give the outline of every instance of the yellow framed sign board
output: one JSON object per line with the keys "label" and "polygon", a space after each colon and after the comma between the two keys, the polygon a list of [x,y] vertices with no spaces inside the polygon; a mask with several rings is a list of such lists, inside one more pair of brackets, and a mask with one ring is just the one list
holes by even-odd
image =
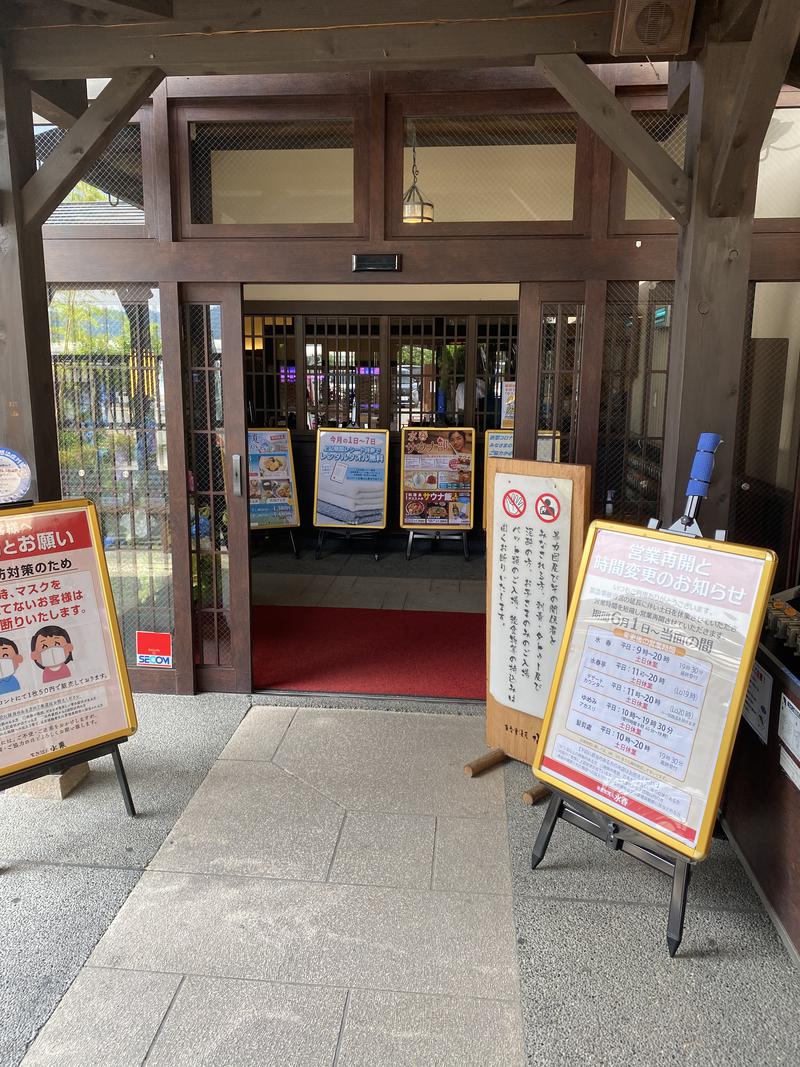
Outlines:
{"label": "yellow framed sign board", "polygon": [[291,434],[288,428],[271,429],[266,428],[248,429],[249,518],[251,530],[298,527],[300,522]]}
{"label": "yellow framed sign board", "polygon": [[83,499],[36,505],[0,512],[0,777],[135,733],[137,723],[95,506]]}
{"label": "yellow framed sign board", "polygon": [[400,493],[400,527],[407,530],[446,531],[467,531],[473,527],[475,456],[475,432],[473,428],[407,428],[402,429]]}
{"label": "yellow framed sign board", "polygon": [[330,428],[317,430],[314,502],[314,526],[319,527],[370,529],[385,529],[387,520],[388,450],[389,433],[385,430],[343,429]]}
{"label": "yellow framed sign board", "polygon": [[589,513],[591,497],[591,468],[545,462],[489,458],[487,464],[489,515],[487,534],[487,744],[520,761],[533,762],[566,620],[570,593],[575,584]]}
{"label": "yellow framed sign board", "polygon": [[695,861],[707,855],[777,561],[773,551],[602,522],[593,522],[589,530],[533,768],[538,778]]}

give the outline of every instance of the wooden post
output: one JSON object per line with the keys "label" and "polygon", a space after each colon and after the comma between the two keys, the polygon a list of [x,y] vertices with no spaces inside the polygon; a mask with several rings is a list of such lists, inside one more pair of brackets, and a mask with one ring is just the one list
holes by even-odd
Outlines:
{"label": "wooden post", "polygon": [[516,367],[516,387],[513,453],[515,459],[535,459],[538,422],[541,331],[541,295],[539,282],[521,282],[519,297],[518,344]]}
{"label": "wooden post", "polygon": [[9,71],[0,53],[0,447],[9,447],[20,453],[30,465],[32,473],[31,498],[38,500],[60,499],[60,482],[48,317],[48,309],[41,227],[24,228],[21,189],[36,170],[30,86],[25,80]]}
{"label": "wooden post", "polygon": [[688,117],[686,169],[693,178],[690,222],[680,230],[670,346],[662,481],[661,520],[668,524],[683,511],[685,487],[700,431],[719,432],[726,445],[718,452],[715,476],[701,514],[701,526],[708,535],[728,526],[739,388],[744,343],[757,164],[747,178],[748,194],[738,217],[711,217],[710,212],[714,169],[730,116],[730,109],[747,46],[711,44],[693,66]]}

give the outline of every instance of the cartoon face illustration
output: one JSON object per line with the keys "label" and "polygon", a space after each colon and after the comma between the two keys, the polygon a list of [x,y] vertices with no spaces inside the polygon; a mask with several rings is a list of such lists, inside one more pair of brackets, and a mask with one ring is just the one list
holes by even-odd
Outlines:
{"label": "cartoon face illustration", "polygon": [[5,638],[0,638],[0,694],[13,692],[20,689],[19,680],[15,676],[17,670],[24,660],[19,653],[17,644],[12,640]]}
{"label": "cartoon face illustration", "polygon": [[43,681],[47,682],[56,678],[70,677],[70,671],[67,665],[73,660],[73,645],[66,630],[58,626],[44,626],[31,638],[31,659],[43,672]]}

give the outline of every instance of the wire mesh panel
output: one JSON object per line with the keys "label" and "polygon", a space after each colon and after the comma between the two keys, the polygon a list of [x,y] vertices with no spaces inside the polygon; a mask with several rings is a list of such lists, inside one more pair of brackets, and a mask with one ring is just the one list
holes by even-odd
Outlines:
{"label": "wire mesh panel", "polygon": [[297,427],[297,374],[295,321],[292,315],[244,315],[243,322],[246,396],[249,426],[280,426]]}
{"label": "wire mesh panel", "polygon": [[575,462],[577,411],[580,385],[584,308],[583,303],[567,302],[554,302],[542,304],[542,319],[539,376],[540,374],[537,437],[537,457],[558,462]]}
{"label": "wire mesh panel", "polygon": [[673,282],[615,282],[608,285],[603,360],[597,461],[594,480],[595,514],[605,514],[637,524],[659,514],[669,346],[673,292]]}
{"label": "wire mesh panel", "polygon": [[194,224],[352,223],[354,219],[354,121],[348,118],[288,119],[284,120],[199,122],[189,122],[190,153],[191,217]]}
{"label": "wire mesh panel", "polygon": [[741,377],[734,461],[730,534],[732,540],[777,550],[779,557],[776,588],[781,589],[796,583],[796,575],[788,572],[800,433],[800,406],[798,400],[798,364],[800,360],[800,282],[758,283],[752,286]]}
{"label": "wire mesh panel", "polygon": [[410,425],[460,425],[463,418],[465,396],[467,317],[424,316],[394,316],[390,320],[391,414],[391,430],[397,430]]}
{"label": "wire mesh panel", "polygon": [[764,139],[760,156],[755,213],[756,218],[800,218],[800,182],[797,177],[800,172],[800,108],[781,108],[775,110]]}
{"label": "wire mesh panel", "polygon": [[221,307],[216,304],[186,304],[183,309],[183,333],[185,356],[185,390],[190,538],[194,610],[195,660],[198,666],[232,666],[227,499],[226,495],[221,326]]}
{"label": "wire mesh panel", "polygon": [[577,128],[576,117],[570,113],[544,113],[414,117],[404,120],[404,190],[412,182],[412,146],[415,140],[420,188],[426,200],[434,202],[435,222],[475,222],[572,220]]}
{"label": "wire mesh panel", "polygon": [[476,339],[477,349],[475,395],[475,425],[478,433],[501,427],[503,385],[505,381],[514,381],[516,376],[517,338],[518,315],[503,315],[479,316],[476,321]]}
{"label": "wire mesh panel", "polygon": [[[636,110],[631,113],[644,129],[667,153],[682,169],[684,165],[686,142],[687,120],[685,116],[671,114],[665,111]],[[651,194],[634,174],[628,171],[627,176],[625,207],[625,219],[643,221],[650,220],[668,220],[672,217],[656,198]]]}
{"label": "wire mesh panel", "polygon": [[371,428],[380,426],[380,380],[381,368],[380,339],[380,321],[378,316],[305,316],[305,360],[307,421],[309,430],[324,426],[348,426]]}
{"label": "wire mesh panel", "polygon": [[173,632],[171,544],[168,521],[169,482],[166,445],[166,418],[158,292],[149,286],[119,284],[109,288],[59,286],[50,288],[50,330],[62,496],[66,498],[86,497],[96,504],[127,662],[135,665],[135,634],[137,630]]}
{"label": "wire mesh panel", "polygon": [[[85,176],[70,192],[47,220],[50,225],[145,225],[145,217],[141,132],[139,123],[129,123],[118,132],[101,155],[89,168]],[[37,166],[41,166],[65,135],[66,131],[51,125],[36,125],[34,129]]]}

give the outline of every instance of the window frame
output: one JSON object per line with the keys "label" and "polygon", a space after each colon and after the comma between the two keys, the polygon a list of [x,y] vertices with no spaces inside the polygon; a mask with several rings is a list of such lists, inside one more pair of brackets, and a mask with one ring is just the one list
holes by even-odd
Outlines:
{"label": "window frame", "polygon": [[465,235],[508,236],[584,235],[589,231],[590,198],[582,195],[582,183],[591,180],[591,134],[577,115],[572,219],[539,221],[436,222],[413,226],[402,223],[402,199],[404,191],[404,131],[406,118],[465,116],[485,114],[529,114],[576,113],[555,90],[531,90],[411,93],[387,95],[386,130],[386,232],[388,237],[415,240]]}
{"label": "window frame", "polygon": [[[366,237],[368,232],[369,160],[368,99],[343,95],[326,97],[280,97],[268,103],[238,102],[229,101],[203,106],[179,105],[171,109],[172,141],[176,145],[178,232],[182,239],[290,237]],[[215,122],[279,121],[293,118],[306,119],[345,118],[353,121],[353,223],[192,223],[190,123]]]}

